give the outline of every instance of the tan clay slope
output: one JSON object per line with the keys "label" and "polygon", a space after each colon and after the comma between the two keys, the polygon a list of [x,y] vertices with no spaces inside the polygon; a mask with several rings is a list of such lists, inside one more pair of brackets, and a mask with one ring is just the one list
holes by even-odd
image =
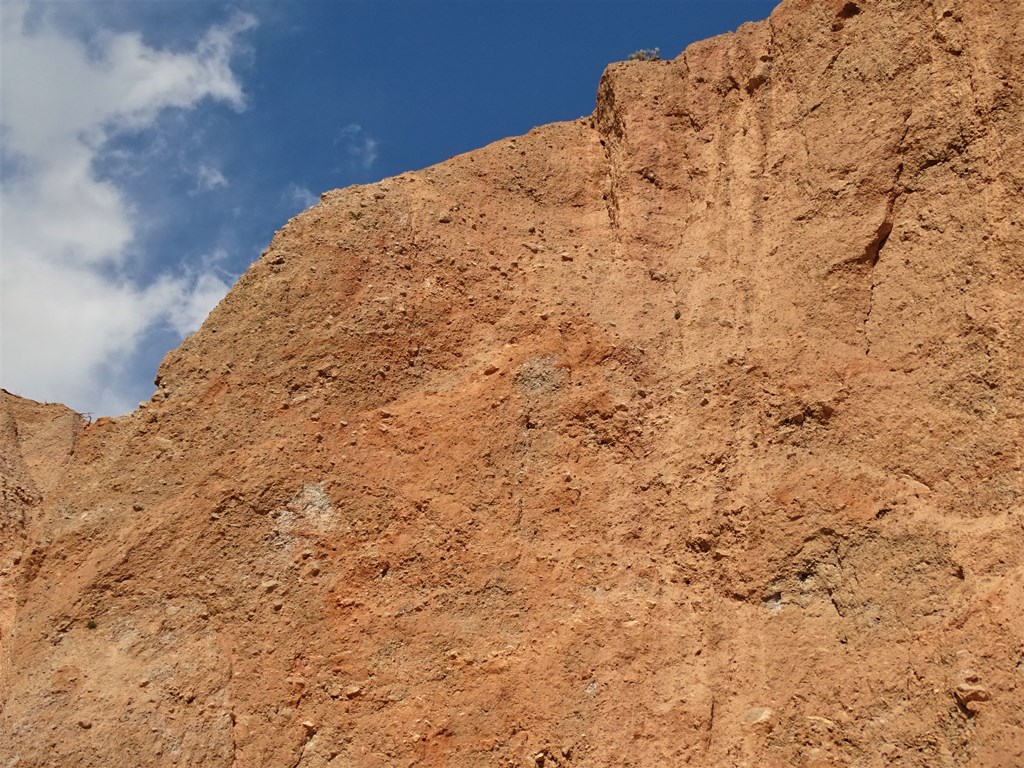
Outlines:
{"label": "tan clay slope", "polygon": [[65,479],[31,510],[34,556],[8,567],[21,580],[0,736],[6,766],[283,766],[1018,766],[1024,764],[1024,210],[1024,1],[786,0],[769,20],[692,47],[673,62],[613,64],[602,78],[594,118],[548,126],[414,174],[332,193],[285,227],[198,333],[164,361],[154,402],[127,418],[96,422],[81,435]]}
{"label": "tan clay slope", "polygon": [[55,487],[66,469],[76,441],[84,426],[82,418],[66,407],[58,404],[41,404],[20,398],[0,388],[0,701],[7,701],[8,693],[12,631],[17,611],[17,598],[22,575],[22,565],[26,558],[32,558],[37,552],[25,550],[29,541],[39,545],[46,532],[30,531],[28,526],[34,509],[40,505],[44,495]]}

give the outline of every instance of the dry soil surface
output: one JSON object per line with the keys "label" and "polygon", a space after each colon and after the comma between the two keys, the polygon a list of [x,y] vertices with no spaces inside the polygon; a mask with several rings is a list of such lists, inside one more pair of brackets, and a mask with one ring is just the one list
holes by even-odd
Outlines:
{"label": "dry soil surface", "polygon": [[13,766],[561,766],[1024,766],[1024,2],[1020,0],[785,0],[770,19],[691,47],[673,61],[613,63],[602,78],[593,117],[539,128],[417,173],[325,194],[320,203],[288,223],[200,330],[164,360],[153,400],[126,417],[85,425],[69,410],[0,398],[3,494],[0,765]]}

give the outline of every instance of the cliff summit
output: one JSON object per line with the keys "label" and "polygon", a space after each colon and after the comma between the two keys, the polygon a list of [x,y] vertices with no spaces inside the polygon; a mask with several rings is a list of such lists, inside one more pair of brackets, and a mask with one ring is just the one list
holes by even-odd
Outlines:
{"label": "cliff summit", "polygon": [[1024,766],[1024,4],[1019,0],[785,0],[767,20],[692,46],[673,60],[612,63],[600,82],[593,116],[539,128],[419,172],[334,192],[288,223],[201,328],[163,361],[152,401],[126,417],[86,424],[67,409],[0,395],[0,654],[2,766],[671,766]]}

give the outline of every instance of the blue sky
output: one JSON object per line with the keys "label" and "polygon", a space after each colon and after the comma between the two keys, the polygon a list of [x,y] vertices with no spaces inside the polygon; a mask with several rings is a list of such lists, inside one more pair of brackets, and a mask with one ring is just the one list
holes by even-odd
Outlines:
{"label": "blue sky", "polygon": [[41,401],[59,401],[95,415],[124,413],[152,394],[152,380],[162,356],[191,332],[289,217],[311,205],[324,190],[373,181],[430,165],[539,125],[592,113],[598,80],[606,64],[641,48],[660,48],[663,57],[674,57],[689,43],[768,16],[775,0],[363,0],[238,0],[117,0],[62,2],[0,1],[3,36],[0,57],[0,387]]}

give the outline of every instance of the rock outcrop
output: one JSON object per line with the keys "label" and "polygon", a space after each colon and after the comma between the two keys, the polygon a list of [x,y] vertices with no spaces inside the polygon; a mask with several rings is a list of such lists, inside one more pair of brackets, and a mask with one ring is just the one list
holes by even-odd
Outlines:
{"label": "rock outcrop", "polygon": [[0,747],[4,766],[788,766],[1024,766],[1024,3],[1019,0],[786,0],[768,20],[690,47],[674,61],[613,63],[602,77],[593,117],[537,129],[417,173],[330,193],[288,224],[196,334],[163,361],[153,400],[129,416],[83,425],[72,412],[3,396],[3,453],[3,651]]}

